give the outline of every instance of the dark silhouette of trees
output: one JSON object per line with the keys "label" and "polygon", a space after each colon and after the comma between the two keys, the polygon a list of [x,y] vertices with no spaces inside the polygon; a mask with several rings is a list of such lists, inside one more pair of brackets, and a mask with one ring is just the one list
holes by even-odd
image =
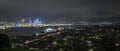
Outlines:
{"label": "dark silhouette of trees", "polygon": [[10,42],[9,38],[6,34],[0,33],[0,48],[8,48],[12,45],[10,45]]}

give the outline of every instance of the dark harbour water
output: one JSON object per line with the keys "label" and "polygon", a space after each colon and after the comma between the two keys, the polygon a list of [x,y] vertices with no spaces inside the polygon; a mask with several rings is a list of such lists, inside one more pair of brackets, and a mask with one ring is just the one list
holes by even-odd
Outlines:
{"label": "dark harbour water", "polygon": [[46,28],[47,27],[42,27],[38,28],[32,27],[27,28],[23,27],[25,28],[21,27],[23,28],[11,28],[3,30],[0,30],[0,33],[3,33],[8,35],[8,36],[13,38],[14,37],[17,35],[24,34],[32,34],[39,33],[45,30]]}
{"label": "dark harbour water", "polygon": [[[47,27],[25,27],[15,28],[11,28],[3,30],[0,29],[0,33],[3,33],[8,35],[8,36],[13,38],[14,37],[17,35],[24,34],[33,34],[42,32],[47,28],[56,28],[57,30],[58,26],[54,26],[54,27],[49,26]],[[68,29],[70,27],[68,26],[62,26],[66,29]],[[72,26],[70,26],[75,28],[76,27],[78,28],[80,26]]]}
{"label": "dark harbour water", "polygon": [[28,28],[11,28],[4,30],[0,30],[1,33],[8,34],[31,34],[43,31],[45,28],[46,27],[36,28],[30,27]]}

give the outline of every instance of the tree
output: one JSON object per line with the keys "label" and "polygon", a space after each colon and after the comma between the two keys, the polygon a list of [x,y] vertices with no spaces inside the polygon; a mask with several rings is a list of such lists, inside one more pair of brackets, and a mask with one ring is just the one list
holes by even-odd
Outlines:
{"label": "tree", "polygon": [[9,37],[5,34],[0,33],[0,48],[9,48],[11,46],[10,43]]}

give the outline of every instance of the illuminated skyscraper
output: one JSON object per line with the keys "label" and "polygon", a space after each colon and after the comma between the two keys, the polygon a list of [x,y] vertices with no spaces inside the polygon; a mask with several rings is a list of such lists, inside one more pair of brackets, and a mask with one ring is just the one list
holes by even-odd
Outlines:
{"label": "illuminated skyscraper", "polygon": [[40,19],[36,18],[37,19],[30,19],[33,17],[29,16],[28,19],[29,17],[28,22],[28,24],[38,24],[42,23]]}
{"label": "illuminated skyscraper", "polygon": [[40,21],[37,17],[37,19],[34,19],[33,24],[40,24],[41,23],[41,19]]}
{"label": "illuminated skyscraper", "polygon": [[21,23],[26,23],[26,19],[21,19]]}
{"label": "illuminated skyscraper", "polygon": [[30,16],[29,18],[28,21],[29,19],[29,24],[32,24],[32,21]]}

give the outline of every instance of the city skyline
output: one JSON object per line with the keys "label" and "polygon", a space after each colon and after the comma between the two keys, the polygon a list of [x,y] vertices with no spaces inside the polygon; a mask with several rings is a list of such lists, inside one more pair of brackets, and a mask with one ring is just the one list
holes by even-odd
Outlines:
{"label": "city skyline", "polygon": [[0,0],[0,51],[120,51],[120,0]]}

